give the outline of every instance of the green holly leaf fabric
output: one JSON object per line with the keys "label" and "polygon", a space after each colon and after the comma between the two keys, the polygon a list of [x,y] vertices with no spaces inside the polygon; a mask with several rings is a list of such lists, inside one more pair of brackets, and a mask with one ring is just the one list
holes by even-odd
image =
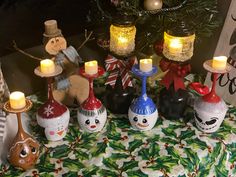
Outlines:
{"label": "green holly leaf fabric", "polygon": [[[154,128],[149,131],[138,131],[133,129],[130,124],[127,115],[113,115],[108,109],[108,119],[104,128],[101,132],[93,133],[88,133],[81,130],[78,125],[76,115],[76,110],[71,110],[71,118],[68,131],[66,136],[63,140],[56,142],[50,142],[46,139],[42,128],[38,126],[36,121],[35,112],[30,113],[32,120],[32,134],[41,143],[40,156],[33,170],[21,171],[8,164],[0,164],[0,176],[8,177],[27,176],[32,177],[36,176],[49,177],[53,176],[74,177],[116,177],[120,176],[137,177],[145,177],[152,176],[161,177],[165,176],[178,177],[187,177],[191,176],[200,177],[206,177],[210,176],[221,177],[236,176],[236,115],[235,108],[230,107],[226,118],[217,132],[210,134],[206,134],[198,130],[192,121],[186,123],[182,120],[171,121],[159,118]],[[38,107],[43,103],[41,102],[35,104]]]}

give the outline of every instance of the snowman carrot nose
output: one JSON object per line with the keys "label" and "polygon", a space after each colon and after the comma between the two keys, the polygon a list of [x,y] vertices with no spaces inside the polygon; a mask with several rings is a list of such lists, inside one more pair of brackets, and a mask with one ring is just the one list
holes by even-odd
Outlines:
{"label": "snowman carrot nose", "polygon": [[56,133],[61,136],[63,134],[64,130],[60,131]]}

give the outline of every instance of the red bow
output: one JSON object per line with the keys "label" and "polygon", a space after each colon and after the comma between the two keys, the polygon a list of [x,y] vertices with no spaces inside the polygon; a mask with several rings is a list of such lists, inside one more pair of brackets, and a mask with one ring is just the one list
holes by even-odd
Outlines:
{"label": "red bow", "polygon": [[105,85],[109,84],[110,85],[114,88],[118,75],[120,74],[122,81],[122,85],[124,90],[127,86],[133,87],[131,80],[131,78],[129,72],[134,64],[138,61],[137,60],[135,56],[130,58],[126,61],[122,60],[120,60],[109,54],[105,61],[105,64],[106,70],[110,72],[110,75],[109,75],[107,80],[105,84]]}
{"label": "red bow", "polygon": [[162,59],[160,62],[160,67],[164,72],[168,70],[168,71],[161,81],[161,84],[165,86],[168,89],[173,82],[174,86],[175,91],[177,91],[179,89],[185,89],[185,87],[183,79],[186,75],[190,72],[191,68],[190,64],[181,65],[177,63],[171,61],[165,60],[167,59]]}
{"label": "red bow", "polygon": [[208,86],[202,84],[198,82],[193,82],[189,85],[189,89],[190,88],[194,90],[198,93],[202,95],[205,95],[209,93],[209,89]]}

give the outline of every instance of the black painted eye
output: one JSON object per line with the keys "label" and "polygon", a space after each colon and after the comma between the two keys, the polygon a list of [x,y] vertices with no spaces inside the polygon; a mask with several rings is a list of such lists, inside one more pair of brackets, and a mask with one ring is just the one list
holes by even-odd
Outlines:
{"label": "black painted eye", "polygon": [[20,157],[25,158],[27,155],[27,153],[25,149],[22,149],[20,153]]}
{"label": "black painted eye", "polygon": [[147,123],[147,119],[143,119],[142,121],[143,123]]}
{"label": "black painted eye", "polygon": [[206,121],[207,126],[208,125],[211,125],[215,123],[216,121],[216,119],[212,119],[214,120]]}
{"label": "black painted eye", "polygon": [[135,117],[134,116],[133,121],[137,122],[139,120],[137,119],[139,118]]}
{"label": "black painted eye", "polygon": [[89,122],[91,121],[87,120],[84,122],[88,125],[91,123]]}
{"label": "black painted eye", "polygon": [[95,123],[98,124],[99,122],[99,120],[97,119],[95,119]]}
{"label": "black painted eye", "polygon": [[51,44],[54,44],[54,40],[53,41],[52,39]]}
{"label": "black painted eye", "polygon": [[59,39],[56,39],[56,42],[59,42]]}
{"label": "black painted eye", "polygon": [[199,122],[202,122],[202,120],[198,115],[196,112],[194,114],[196,118]]}
{"label": "black painted eye", "polygon": [[36,154],[37,151],[35,147],[32,147],[31,150],[33,154]]}

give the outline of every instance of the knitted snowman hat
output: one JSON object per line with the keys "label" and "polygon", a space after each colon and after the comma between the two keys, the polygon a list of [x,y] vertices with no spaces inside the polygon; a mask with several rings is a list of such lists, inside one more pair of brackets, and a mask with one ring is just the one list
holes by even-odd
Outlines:
{"label": "knitted snowman hat", "polygon": [[133,102],[130,107],[131,111],[132,111],[137,114],[142,115],[149,115],[153,113],[157,110],[156,106],[153,102],[149,97],[141,96],[139,97],[133,101]]}
{"label": "knitted snowman hat", "polygon": [[51,119],[56,118],[60,116],[66,112],[67,110],[67,108],[63,105],[59,103],[53,99],[49,99],[38,111],[38,115],[42,118],[45,119]]}
{"label": "knitted snowman hat", "polygon": [[54,126],[55,122],[60,121],[60,122],[64,122],[66,125],[69,120],[69,110],[63,105],[59,103],[55,100],[54,99],[50,99],[38,110],[37,117],[37,121],[39,125],[43,127],[47,127]]}
{"label": "knitted snowman hat", "polygon": [[79,109],[79,112],[82,114],[86,116],[93,117],[93,116],[102,114],[105,110],[105,108],[100,101],[96,98],[95,97],[91,98],[90,97],[86,100],[85,100]]}

